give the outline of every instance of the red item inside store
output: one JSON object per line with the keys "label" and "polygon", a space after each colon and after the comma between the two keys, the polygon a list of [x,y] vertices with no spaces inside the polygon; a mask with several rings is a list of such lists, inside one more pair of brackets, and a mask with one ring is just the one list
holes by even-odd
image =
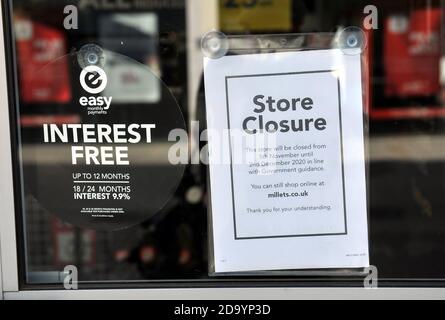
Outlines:
{"label": "red item inside store", "polygon": [[24,103],[66,103],[70,101],[71,97],[71,91],[68,70],[68,63],[67,59],[63,57],[66,53],[66,42],[63,33],[58,30],[30,20],[21,18],[15,19],[15,30],[17,42],[17,48],[19,68],[20,88],[21,98]]}
{"label": "red item inside store", "polygon": [[424,9],[414,10],[409,17],[401,15],[394,15],[387,18],[385,22],[384,47],[384,63],[386,80],[385,89],[385,95],[389,97],[411,97],[415,96],[419,97],[436,95],[440,91],[439,74],[439,64],[441,52],[440,38],[440,34],[442,10],[439,8],[428,8]]}

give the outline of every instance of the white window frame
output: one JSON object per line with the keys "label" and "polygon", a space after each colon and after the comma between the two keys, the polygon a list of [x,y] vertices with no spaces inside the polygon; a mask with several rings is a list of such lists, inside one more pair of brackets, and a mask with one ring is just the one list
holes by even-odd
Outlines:
{"label": "white window frame", "polygon": [[374,289],[352,288],[204,288],[182,289],[142,289],[78,290],[60,290],[48,291],[44,290],[20,291],[19,284],[14,197],[12,159],[7,84],[3,25],[2,16],[2,9],[0,5],[0,175],[1,179],[0,184],[0,299],[137,299],[193,299],[197,300],[216,299],[257,299],[261,300],[282,299],[396,299],[405,298],[445,299],[445,288],[396,288]]}
{"label": "white window frame", "polygon": [[0,103],[0,175],[1,179],[0,186],[0,245],[1,267],[2,291],[7,292],[18,292],[18,287],[17,249],[16,242],[14,200],[12,169],[11,146],[7,85],[4,39],[2,9],[0,6]]}

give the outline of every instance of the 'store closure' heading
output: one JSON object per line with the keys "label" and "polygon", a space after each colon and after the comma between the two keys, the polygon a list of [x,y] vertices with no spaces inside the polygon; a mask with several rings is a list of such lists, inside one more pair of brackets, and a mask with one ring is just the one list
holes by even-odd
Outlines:
{"label": "'store closure' heading", "polygon": [[311,118],[286,120],[277,121],[265,121],[262,114],[266,111],[272,113],[278,112],[295,111],[300,108],[306,111],[312,110],[314,104],[313,99],[309,97],[301,98],[292,98],[291,100],[283,99],[275,100],[271,95],[265,100],[265,95],[257,95],[252,99],[255,106],[253,111],[258,114],[261,114],[258,117],[254,116],[250,116],[244,119],[242,126],[244,131],[249,134],[255,134],[258,132],[264,132],[273,133],[278,131],[284,133],[291,131],[297,132],[302,131],[310,131],[312,127],[317,130],[322,131],[326,129],[327,122],[325,118],[319,118],[315,119]]}
{"label": "'store closure' heading", "polygon": [[115,124],[111,125],[105,124],[64,124],[60,126],[53,124],[43,124],[44,143],[105,144],[121,144],[125,146],[102,146],[98,147],[92,146],[71,146],[72,165],[82,164],[89,165],[129,165],[127,144],[145,143],[149,144],[152,140],[151,130],[156,128],[156,124]]}

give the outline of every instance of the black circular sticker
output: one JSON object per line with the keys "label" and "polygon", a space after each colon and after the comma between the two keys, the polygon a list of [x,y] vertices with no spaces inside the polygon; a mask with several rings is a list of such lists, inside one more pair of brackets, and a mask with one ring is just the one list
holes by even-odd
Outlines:
{"label": "black circular sticker", "polygon": [[184,166],[175,160],[179,142],[168,137],[172,130],[185,130],[184,118],[175,98],[167,87],[153,71],[145,65],[119,54],[101,50],[97,52],[90,50],[84,58],[81,51],[63,57],[46,66],[39,73],[62,79],[68,77],[71,81],[68,103],[54,104],[48,112],[51,116],[38,128],[34,137],[22,137],[23,176],[31,194],[44,208],[64,221],[77,226],[102,230],[114,230],[126,228],[144,221],[155,215],[173,196],[184,172]]}

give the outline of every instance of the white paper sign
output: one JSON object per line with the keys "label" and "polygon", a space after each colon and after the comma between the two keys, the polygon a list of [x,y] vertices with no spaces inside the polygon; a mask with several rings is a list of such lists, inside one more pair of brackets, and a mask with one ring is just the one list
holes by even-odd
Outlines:
{"label": "white paper sign", "polygon": [[215,272],[231,272],[271,270],[369,267],[366,198],[361,68],[359,55],[345,55],[340,49],[314,51],[231,56],[213,60],[205,59],[205,81],[210,160],[210,173]]}

